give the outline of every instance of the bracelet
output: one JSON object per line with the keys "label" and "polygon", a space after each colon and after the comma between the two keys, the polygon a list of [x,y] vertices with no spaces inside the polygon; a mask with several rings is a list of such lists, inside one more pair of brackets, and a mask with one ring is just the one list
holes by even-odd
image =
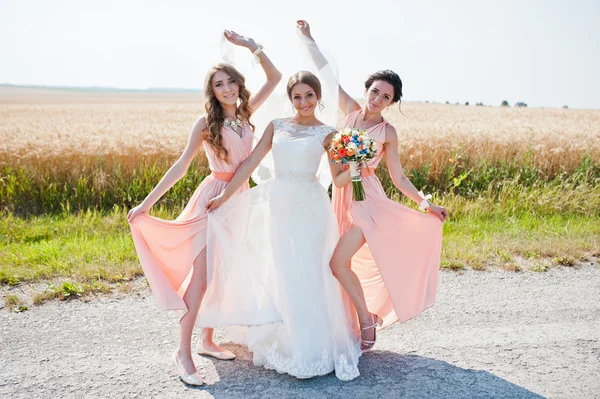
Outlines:
{"label": "bracelet", "polygon": [[258,46],[258,47],[253,53],[253,58],[252,60],[254,64],[259,64],[260,62],[260,60],[258,56],[262,51],[263,53],[263,47],[261,44],[257,44]]}
{"label": "bracelet", "polygon": [[425,194],[421,191],[419,191],[419,195],[421,196],[422,200],[419,205],[419,209],[422,211],[426,211],[429,208],[430,204],[428,200],[432,198],[432,194],[424,195]]}

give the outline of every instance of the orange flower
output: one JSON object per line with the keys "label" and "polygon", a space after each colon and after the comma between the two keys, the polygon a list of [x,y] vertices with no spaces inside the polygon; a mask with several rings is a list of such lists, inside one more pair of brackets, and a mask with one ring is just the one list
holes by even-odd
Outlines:
{"label": "orange flower", "polygon": [[348,156],[353,156],[355,154],[354,150],[350,149],[348,149],[347,152]]}

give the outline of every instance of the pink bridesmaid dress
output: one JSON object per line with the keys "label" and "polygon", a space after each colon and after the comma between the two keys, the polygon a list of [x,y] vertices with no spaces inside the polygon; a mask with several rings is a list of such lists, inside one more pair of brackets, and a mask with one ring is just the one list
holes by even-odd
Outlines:
{"label": "pink bridesmaid dress", "polygon": [[[136,250],[145,275],[160,307],[165,310],[175,310],[183,317],[188,310],[183,298],[188,287],[192,272],[193,262],[207,244],[208,215],[205,206],[208,201],[221,193],[232,178],[237,167],[248,157],[252,150],[253,133],[248,123],[244,121],[241,135],[228,127],[222,127],[223,145],[229,152],[229,163],[217,157],[212,148],[204,141],[203,146],[208,159],[211,172],[201,183],[180,215],[174,220],[165,220],[145,214],[138,215],[130,224]],[[247,190],[249,186],[247,182],[239,191]]]}
{"label": "pink bridesmaid dress", "polygon": [[[368,169],[362,171],[362,178],[365,194],[365,201],[353,201],[352,184],[340,188],[333,186],[333,205],[341,235],[355,224],[362,229],[366,242],[352,258],[351,267],[360,280],[369,311],[383,318],[382,329],[399,320],[406,321],[415,317],[434,304],[438,279],[442,237],[442,223],[436,216],[411,209],[387,198],[381,183],[374,172],[384,154],[385,130],[386,120],[368,129],[367,133],[376,141],[377,156],[368,162]],[[347,116],[344,127],[354,127],[360,111],[355,111]]]}

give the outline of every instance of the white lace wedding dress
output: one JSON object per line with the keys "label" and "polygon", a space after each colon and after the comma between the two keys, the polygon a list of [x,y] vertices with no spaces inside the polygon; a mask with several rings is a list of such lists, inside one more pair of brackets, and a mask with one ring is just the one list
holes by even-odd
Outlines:
{"label": "white lace wedding dress", "polygon": [[307,127],[298,125],[288,120],[275,119],[272,152],[275,169],[275,177],[231,199],[209,216],[208,240],[208,289],[197,320],[200,326],[248,325],[247,343],[254,356],[255,364],[300,378],[308,378],[334,372],[340,380],[350,380],[359,376],[358,361],[360,354],[359,332],[352,330],[351,316],[345,306],[340,285],[330,271],[329,262],[339,237],[338,228],[328,195],[315,176],[324,152],[323,143],[326,136],[336,129],[326,125]]}

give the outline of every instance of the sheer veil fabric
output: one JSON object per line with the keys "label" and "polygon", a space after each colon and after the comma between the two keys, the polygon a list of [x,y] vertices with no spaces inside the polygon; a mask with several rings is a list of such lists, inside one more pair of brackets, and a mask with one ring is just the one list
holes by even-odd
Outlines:
{"label": "sheer veil fabric", "polygon": [[[339,80],[337,63],[334,57],[322,48],[318,48],[323,56],[323,65],[316,65],[310,55],[318,46],[312,41],[304,37],[297,29],[296,42],[287,49],[265,49],[281,71],[283,76],[282,80],[275,90],[256,112],[252,116],[252,122],[255,127],[254,144],[258,143],[267,125],[274,119],[293,116],[295,111],[286,93],[286,86],[289,77],[301,70],[310,71],[318,77],[321,83],[322,93],[321,105],[315,112],[316,118],[328,126],[336,126],[338,118]],[[263,73],[260,67],[252,62],[246,49],[235,46],[222,37],[221,42],[221,54],[224,61],[236,67],[245,77],[250,91],[255,92],[259,87],[258,83],[264,81]],[[272,154],[268,154],[252,175],[253,182],[259,184],[274,177],[274,168]],[[332,180],[326,153],[322,159],[317,174],[320,182],[326,188],[330,187]],[[277,59],[286,59],[288,65],[293,65],[293,69],[280,68]]]}

